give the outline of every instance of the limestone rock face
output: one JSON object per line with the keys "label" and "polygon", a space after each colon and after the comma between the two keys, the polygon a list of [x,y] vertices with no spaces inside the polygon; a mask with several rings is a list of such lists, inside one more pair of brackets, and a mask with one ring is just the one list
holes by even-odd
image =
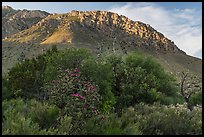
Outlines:
{"label": "limestone rock face", "polygon": [[[25,43],[41,43],[53,33],[55,31],[59,32],[54,34],[56,38],[58,34],[60,32],[59,29],[64,32],[71,34],[79,34],[75,36],[82,37],[81,33],[77,33],[80,31],[84,32],[85,36],[84,41],[91,41],[91,38],[94,39],[94,34],[87,33],[90,31],[98,35],[98,37],[102,37],[106,39],[113,45],[118,45],[124,50],[128,47],[140,47],[146,49],[162,50],[167,51],[178,52],[182,52],[172,41],[167,38],[162,34],[158,32],[149,25],[138,21],[134,21],[122,15],[106,11],[78,11],[74,10],[68,13],[64,14],[51,14],[41,11],[37,10],[33,11],[25,10],[20,10],[16,11],[9,7],[5,7],[5,9],[13,11],[13,13],[8,16],[4,16],[2,19],[2,29],[3,33],[2,38],[11,36],[11,38],[23,38],[20,40],[13,40],[16,41],[25,41],[22,39],[27,39],[27,36],[32,35],[28,40],[30,40],[34,35],[39,37],[40,42],[34,41],[28,41]],[[24,32],[21,30],[27,30]],[[17,35],[11,35],[16,34]]]}
{"label": "limestone rock face", "polygon": [[[97,30],[102,33],[105,33],[106,35],[110,35],[110,37],[121,37],[118,35],[129,35],[129,40],[127,37],[125,41],[130,41],[134,42],[131,37],[133,36],[137,38],[141,38],[142,42],[138,41],[134,41],[136,42],[138,46],[154,47],[158,50],[160,49],[173,51],[175,52],[180,51],[176,45],[162,34],[158,32],[154,29],[148,24],[145,24],[141,22],[137,21],[133,21],[124,16],[115,13],[104,11],[72,11],[66,15],[71,16],[77,16],[79,19],[82,26],[90,27]],[[119,30],[121,34],[118,33]]]}

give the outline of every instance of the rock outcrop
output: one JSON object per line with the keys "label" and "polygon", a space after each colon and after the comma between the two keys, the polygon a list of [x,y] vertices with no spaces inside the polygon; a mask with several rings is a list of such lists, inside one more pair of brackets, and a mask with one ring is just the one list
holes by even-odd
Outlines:
{"label": "rock outcrop", "polygon": [[15,10],[11,7],[9,6],[3,6],[2,9],[2,38],[6,38],[16,33],[29,28],[34,24],[38,22],[42,19],[46,17],[49,13],[43,11],[37,10],[30,11],[28,10]]}
{"label": "rock outcrop", "polygon": [[173,51],[175,52],[180,51],[176,45],[162,34],[158,32],[149,25],[138,21],[133,21],[124,16],[121,16],[115,13],[104,11],[93,11],[87,12],[77,11],[73,11],[67,14],[70,16],[75,16],[79,18],[81,26],[82,25],[97,30],[102,33],[110,37],[111,38],[116,38],[126,34],[127,36],[123,42],[127,43],[126,42],[134,44],[141,47],[153,47],[158,50],[161,49]]}

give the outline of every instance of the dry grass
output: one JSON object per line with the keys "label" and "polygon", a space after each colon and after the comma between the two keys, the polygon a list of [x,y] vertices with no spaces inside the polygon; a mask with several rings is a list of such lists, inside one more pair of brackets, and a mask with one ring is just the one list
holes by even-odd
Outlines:
{"label": "dry grass", "polygon": [[73,39],[72,33],[66,30],[60,30],[62,29],[55,31],[53,34],[44,41],[39,44],[50,44],[65,43],[71,43],[72,41],[72,37]]}

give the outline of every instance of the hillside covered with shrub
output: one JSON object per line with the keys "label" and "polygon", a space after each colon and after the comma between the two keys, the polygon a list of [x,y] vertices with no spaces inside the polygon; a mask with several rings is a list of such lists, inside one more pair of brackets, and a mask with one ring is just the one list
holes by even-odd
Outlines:
{"label": "hillside covered with shrub", "polygon": [[179,84],[176,80],[175,76],[166,72],[162,66],[151,56],[144,55],[135,51],[124,55],[116,53],[110,55],[105,53],[98,57],[92,54],[89,50],[81,48],[71,48],[61,51],[56,46],[35,58],[23,60],[8,71],[8,72],[2,79],[2,97],[3,101],[2,108],[2,132],[5,136],[10,134],[27,135],[35,134],[42,135],[79,135],[83,134],[88,135],[149,135],[177,135],[202,134],[202,94],[201,89],[194,88],[194,92],[188,94],[188,101],[186,98],[187,90],[181,90],[184,86],[185,79],[183,79],[183,83]]}

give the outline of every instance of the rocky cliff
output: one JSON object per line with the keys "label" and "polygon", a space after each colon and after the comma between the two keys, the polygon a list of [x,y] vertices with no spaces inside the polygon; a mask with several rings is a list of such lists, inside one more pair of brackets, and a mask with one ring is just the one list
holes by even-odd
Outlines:
{"label": "rocky cliff", "polygon": [[29,28],[34,24],[38,22],[42,19],[46,17],[49,13],[43,11],[37,10],[30,11],[28,10],[14,10],[12,7],[8,6],[3,6],[2,9],[2,38],[6,38],[11,35],[21,31]]}
{"label": "rocky cliff", "polygon": [[[37,32],[41,32],[40,38],[36,43],[43,43],[41,44],[50,43],[54,40],[50,40],[54,37],[52,34],[56,35],[60,35],[60,33],[56,34],[59,30],[64,32],[66,30],[68,34],[67,35],[69,40],[60,40],[54,39],[59,42],[67,41],[71,42],[71,32],[76,32],[82,31],[87,28],[98,33],[92,35],[98,35],[98,34],[112,42],[119,45],[124,45],[135,46],[145,48],[160,50],[160,49],[175,52],[180,51],[176,45],[162,34],[158,32],[149,25],[141,22],[131,20],[124,16],[119,16],[118,14],[104,11],[93,11],[87,12],[77,11],[73,11],[66,14],[53,14],[48,16],[37,23],[33,23],[33,27],[25,31],[18,33],[11,37],[10,41],[17,41],[15,42],[22,41],[19,39],[24,39],[30,35],[32,35]],[[13,18],[17,17],[21,19],[28,17],[35,18],[42,17],[41,13],[37,12],[34,13],[22,10],[19,14],[12,15]],[[25,25],[21,25],[25,28],[29,28],[31,24]],[[23,41],[29,43],[33,43],[33,41],[28,41]],[[7,24],[10,24],[10,21],[7,21]],[[90,35],[89,38],[94,37]],[[11,21],[14,20],[10,17]],[[51,38],[48,36],[52,36]],[[89,33],[86,34],[89,35]],[[80,37],[80,35],[77,36]]]}

